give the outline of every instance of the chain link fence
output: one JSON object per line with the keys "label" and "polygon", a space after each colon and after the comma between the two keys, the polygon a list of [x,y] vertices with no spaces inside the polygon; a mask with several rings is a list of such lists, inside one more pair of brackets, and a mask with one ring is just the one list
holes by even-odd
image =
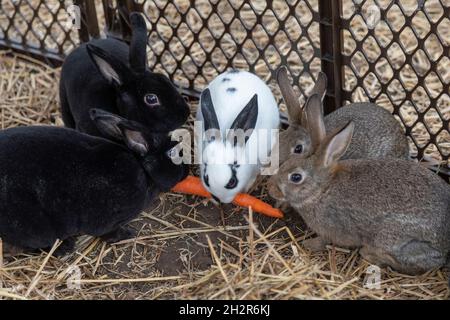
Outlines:
{"label": "chain link fence", "polygon": [[342,69],[344,81],[342,89],[342,98],[344,102],[373,101],[388,109],[401,121],[410,140],[413,155],[420,159],[432,155],[439,156],[447,162],[450,152],[450,137],[449,133],[450,103],[450,1],[429,0],[425,1],[399,1],[377,0],[356,1],[342,0],[340,26],[342,33]]}
{"label": "chain link fence", "polygon": [[[26,0],[1,0],[0,5],[0,46],[8,47],[40,57],[55,65],[60,64],[66,54],[81,42],[93,37],[106,36],[129,40],[130,34],[128,15],[130,11],[141,11],[147,16],[149,31],[149,64],[152,69],[166,74],[190,95],[195,96],[220,73],[231,68],[247,69],[257,74],[269,84],[279,99],[281,95],[275,81],[276,70],[282,65],[288,65],[290,74],[303,100],[311,88],[320,70],[325,71],[330,80],[326,106],[327,113],[348,102],[372,101],[391,111],[402,124],[409,139],[413,155],[420,159],[432,157],[447,164],[450,153],[450,0],[288,0],[284,1],[238,0],[140,0],[79,0],[74,2]],[[73,16],[67,9],[79,7],[79,29],[72,27]]]}

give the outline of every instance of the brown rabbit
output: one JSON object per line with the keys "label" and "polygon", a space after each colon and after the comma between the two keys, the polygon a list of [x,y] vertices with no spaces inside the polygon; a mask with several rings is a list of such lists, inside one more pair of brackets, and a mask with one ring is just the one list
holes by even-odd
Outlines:
{"label": "brown rabbit", "polygon": [[[313,107],[319,108],[312,117],[307,117],[299,101],[299,97],[295,92],[288,78],[287,69],[283,66],[278,72],[278,82],[288,109],[290,127],[279,135],[282,142],[279,147],[280,157],[280,163],[286,161],[291,154],[298,154],[306,157],[311,154],[312,149],[310,132],[314,126],[325,125],[327,132],[332,132],[351,121],[355,124],[354,139],[342,159],[348,159],[371,158],[376,159],[389,157],[409,159],[409,148],[407,139],[400,125],[388,111],[372,103],[354,103],[338,109],[324,118],[321,104]],[[324,73],[320,73],[312,93],[320,96],[323,101],[327,88],[327,79]]]}
{"label": "brown rabbit", "polygon": [[[319,237],[305,241],[305,245],[313,251],[323,250],[328,243],[350,248],[360,248],[361,255],[370,262],[382,266],[389,266],[401,272],[414,275],[442,266],[446,263],[450,246],[450,186],[435,174],[416,163],[402,159],[368,159],[340,160],[348,149],[356,126],[351,122],[326,138],[324,131],[317,131],[312,134],[313,140],[320,141],[314,148],[310,157],[292,156],[283,164],[278,174],[272,177],[269,183],[269,191],[272,197],[290,203]],[[320,104],[320,97],[314,94],[310,99],[310,103]]]}

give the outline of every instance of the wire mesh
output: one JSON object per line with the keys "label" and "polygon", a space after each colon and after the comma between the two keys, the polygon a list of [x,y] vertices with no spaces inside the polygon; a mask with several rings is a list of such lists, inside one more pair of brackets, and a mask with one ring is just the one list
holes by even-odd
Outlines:
{"label": "wire mesh", "polygon": [[449,121],[450,117],[450,19],[450,1],[430,0],[402,0],[398,1],[386,0],[353,0],[342,0],[341,19],[340,23],[342,35],[342,71],[344,80],[342,96],[345,102],[370,101],[375,102],[391,111],[403,125],[410,141],[412,155],[420,159],[429,156],[448,162],[450,151]]}
{"label": "wire mesh", "polygon": [[69,51],[78,45],[80,41],[79,33],[73,24],[69,24],[72,20],[70,14],[68,14],[69,4],[56,0],[44,1],[22,0],[2,0],[0,3],[0,45],[6,47],[10,47],[23,52],[40,56],[45,58],[49,61],[62,61],[65,53]]}
{"label": "wire mesh", "polygon": [[[65,55],[81,42],[100,35],[99,26],[104,27],[107,35],[128,40],[131,34],[127,17],[132,10],[142,11],[147,18],[149,33],[148,43],[149,65],[155,71],[164,73],[191,95],[195,95],[220,73],[232,68],[247,69],[257,74],[267,82],[281,102],[279,89],[275,81],[276,71],[280,65],[287,65],[293,81],[303,100],[313,85],[319,71],[324,67],[338,85],[331,84],[332,97],[337,104],[361,101],[373,101],[390,110],[402,124],[410,141],[413,155],[421,159],[430,156],[448,162],[450,154],[450,48],[450,0],[338,0],[289,0],[285,1],[235,0],[119,0],[74,1],[82,8],[82,25],[79,31],[67,27],[67,3],[55,0],[1,0],[0,5],[0,45],[42,56],[50,60],[62,61]],[[320,33],[320,29],[336,31],[337,39]],[[330,39],[339,43],[330,44]]]}

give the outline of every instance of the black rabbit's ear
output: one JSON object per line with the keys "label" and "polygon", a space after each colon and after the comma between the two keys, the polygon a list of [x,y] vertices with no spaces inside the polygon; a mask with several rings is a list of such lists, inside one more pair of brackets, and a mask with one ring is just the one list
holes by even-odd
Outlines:
{"label": "black rabbit's ear", "polygon": [[339,130],[337,133],[333,134],[329,140],[325,145],[321,155],[321,161],[323,166],[328,167],[332,165],[338,161],[344,155],[348,148],[351,142],[353,136],[354,128],[354,122],[349,122],[346,126]]}
{"label": "black rabbit's ear", "polygon": [[219,121],[218,120],[212,100],[210,91],[211,90],[207,89],[202,92],[201,99],[201,109],[204,121],[204,128],[206,135],[206,140],[208,143],[213,141],[220,140],[221,138]]}
{"label": "black rabbit's ear", "polygon": [[96,125],[99,131],[107,138],[113,138],[119,141],[124,141],[130,150],[144,157],[148,152],[149,148],[148,143],[143,134],[139,125],[139,124],[132,122],[121,117],[100,109],[90,109],[90,116]]}
{"label": "black rabbit's ear", "polygon": [[[254,130],[257,122],[258,114],[258,95],[256,93],[247,105],[236,118],[231,127],[227,137],[227,140],[232,143],[236,146],[238,143],[243,144],[247,142],[250,137],[249,131]],[[239,134],[242,134],[241,138],[246,138],[244,139],[239,139]]]}
{"label": "black rabbit's ear", "polygon": [[258,96],[259,95],[255,94],[250,101],[237,117],[230,128],[236,130],[240,129],[245,131],[254,129],[256,125],[258,116]]}
{"label": "black rabbit's ear", "polygon": [[112,138],[119,141],[123,141],[123,135],[122,131],[119,126],[119,122],[120,123],[125,120],[121,117],[110,113],[100,109],[90,109],[90,117],[94,122],[98,130],[107,138]]}
{"label": "black rabbit's ear", "polygon": [[124,65],[121,61],[114,57],[104,50],[92,44],[87,44],[87,50],[92,60],[99,71],[108,82],[115,85],[120,86],[124,83],[129,76],[129,71],[128,67]]}
{"label": "black rabbit's ear", "polygon": [[208,89],[207,89],[202,92],[201,99],[201,109],[204,121],[204,130],[207,131],[211,129],[220,130],[220,126],[219,123],[214,107],[211,96],[210,90]]}
{"label": "black rabbit's ear", "polygon": [[130,16],[130,20],[132,29],[132,37],[130,47],[130,55],[129,57],[131,69],[135,72],[140,74],[144,73],[147,68],[147,26],[144,18],[142,14],[137,12],[133,12]]}

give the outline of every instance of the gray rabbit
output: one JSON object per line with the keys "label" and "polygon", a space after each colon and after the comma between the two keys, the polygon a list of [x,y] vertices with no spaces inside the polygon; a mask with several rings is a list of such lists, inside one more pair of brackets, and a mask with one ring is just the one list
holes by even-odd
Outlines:
{"label": "gray rabbit", "polygon": [[[311,140],[310,132],[316,126],[323,122],[327,132],[331,132],[351,121],[355,124],[354,139],[342,159],[372,158],[376,159],[389,157],[409,159],[409,148],[407,139],[400,125],[388,111],[372,103],[354,103],[340,108],[323,118],[322,104],[312,107],[318,109],[309,117],[305,116],[305,111],[300,104],[299,97],[295,92],[288,78],[287,69],[283,66],[278,72],[278,82],[288,109],[290,127],[279,135],[282,142],[279,147],[280,155],[280,163],[286,161],[291,154],[298,154],[306,157],[311,154],[315,141]],[[327,79],[324,73],[320,73],[312,93],[320,96],[323,101],[327,88]]]}
{"label": "gray rabbit", "polygon": [[[385,159],[355,159],[341,160],[351,145],[352,137],[355,131],[355,124],[351,122],[326,137],[322,125],[322,132],[316,131],[312,136],[319,141],[308,158],[292,155],[282,166],[278,174],[272,177],[269,183],[269,191],[272,197],[289,203],[302,217],[311,229],[317,233],[318,237],[305,242],[306,246],[314,251],[323,250],[328,243],[350,248],[360,248],[361,255],[370,262],[382,266],[389,266],[403,273],[415,275],[446,265],[450,244],[450,186],[435,174],[416,163],[402,159],[389,158]],[[312,95],[309,100],[308,104],[320,105],[322,99],[317,95]]]}

